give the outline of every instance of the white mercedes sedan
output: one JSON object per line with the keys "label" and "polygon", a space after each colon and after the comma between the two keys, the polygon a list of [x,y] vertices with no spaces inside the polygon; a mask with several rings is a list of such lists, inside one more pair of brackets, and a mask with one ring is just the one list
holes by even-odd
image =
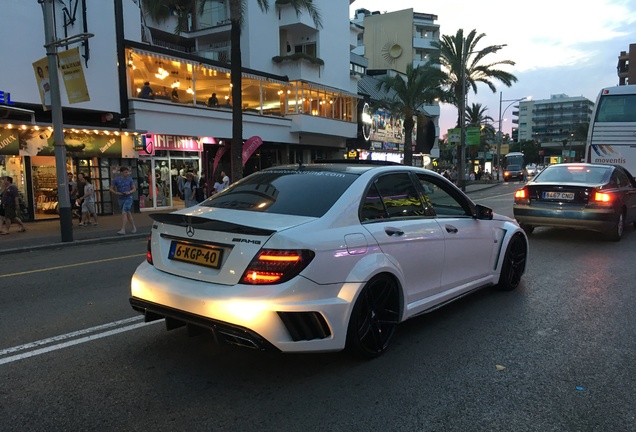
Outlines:
{"label": "white mercedes sedan", "polygon": [[155,214],[145,262],[138,267],[132,279],[130,304],[148,320],[165,319],[168,330],[187,325],[188,330],[210,330],[217,340],[256,349],[283,352],[321,352],[347,349],[358,356],[373,358],[386,351],[400,322],[430,311],[470,293],[492,285],[507,291],[519,287],[528,255],[528,238],[517,222],[472,201],[448,180],[432,171],[400,165],[376,164],[364,161],[343,163],[331,162],[282,166],[258,171],[194,207],[170,213]]}

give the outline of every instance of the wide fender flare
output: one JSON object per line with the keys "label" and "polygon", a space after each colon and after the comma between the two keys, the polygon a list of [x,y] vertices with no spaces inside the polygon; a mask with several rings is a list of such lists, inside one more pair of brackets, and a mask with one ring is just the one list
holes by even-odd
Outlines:
{"label": "wide fender flare", "polygon": [[510,240],[516,235],[520,235],[524,238],[525,242],[526,254],[526,261],[528,260],[529,254],[529,243],[527,235],[524,230],[519,227],[519,225],[514,222],[506,222],[503,227],[502,231],[503,235],[500,242],[500,246],[497,258],[496,273],[500,276],[503,264]]}
{"label": "wide fender flare", "polygon": [[354,304],[366,283],[378,274],[387,273],[391,274],[396,280],[400,288],[402,299],[403,297],[402,287],[404,286],[404,277],[400,268],[384,254],[378,250],[378,252],[368,255],[358,261],[348,274],[347,281],[356,282],[358,283],[345,283],[339,295],[340,298],[352,304]]}

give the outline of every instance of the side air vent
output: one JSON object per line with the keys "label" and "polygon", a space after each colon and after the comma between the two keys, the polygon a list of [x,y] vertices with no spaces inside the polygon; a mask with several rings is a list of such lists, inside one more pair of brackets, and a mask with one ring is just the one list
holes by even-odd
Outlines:
{"label": "side air vent", "polygon": [[330,330],[324,317],[319,312],[277,312],[289,332],[294,341],[321,339],[331,336]]}

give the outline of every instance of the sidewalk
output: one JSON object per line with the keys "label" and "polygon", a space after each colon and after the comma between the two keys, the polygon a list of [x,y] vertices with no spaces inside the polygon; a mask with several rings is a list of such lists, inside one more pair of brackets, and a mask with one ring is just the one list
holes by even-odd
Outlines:
{"label": "sidewalk", "polygon": [[[62,242],[61,235],[61,227],[59,219],[44,220],[24,223],[28,231],[19,233],[17,224],[12,224],[10,234],[0,236],[0,255],[46,249],[52,249],[73,246],[127,240],[132,238],[145,239],[149,235],[152,225],[151,214],[173,211],[174,209],[162,211],[133,213],[138,233],[133,234],[129,232],[125,235],[120,235],[116,233],[121,228],[122,218],[121,214],[114,215],[98,216],[98,226],[79,227],[77,219],[73,219],[73,242]],[[480,190],[487,189],[499,185],[496,181],[490,184],[484,183],[473,183],[467,182],[466,189],[467,194]]]}

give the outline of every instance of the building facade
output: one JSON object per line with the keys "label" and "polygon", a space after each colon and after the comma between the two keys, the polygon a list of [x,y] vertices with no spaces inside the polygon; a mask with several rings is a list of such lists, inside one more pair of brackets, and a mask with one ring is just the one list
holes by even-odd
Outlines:
{"label": "building facade", "polygon": [[636,67],[630,68],[630,63],[636,64],[636,44],[630,44],[628,51],[621,51],[621,52],[618,58],[617,70],[617,74],[619,79],[619,85],[623,85],[636,84]]}
{"label": "building facade", "polygon": [[[189,29],[176,35],[174,17],[157,24],[148,19],[139,0],[115,0],[111,2],[72,1],[69,9],[54,1],[56,39],[91,34],[89,39],[58,48],[60,54],[77,48],[88,97],[77,103],[65,88],[66,76],[59,72],[68,172],[90,174],[97,191],[99,214],[116,213],[117,201],[111,199],[108,187],[121,165],[130,166],[139,187],[134,201],[140,209],[177,208],[183,205],[178,193],[180,173],[190,171],[207,176],[210,182],[224,170],[229,174],[229,143],[232,133],[229,0],[206,3],[204,14],[190,16]],[[355,45],[357,30],[350,25],[346,0],[318,0],[313,2],[322,14],[322,26],[317,26],[306,13],[298,16],[289,4],[278,4],[265,13],[253,2],[247,2],[241,45],[243,66],[242,81],[243,141],[249,141],[251,150],[244,162],[244,174],[272,165],[344,156],[347,138],[355,138],[357,130],[357,78],[350,71],[350,48]],[[42,5],[37,2],[19,2],[6,10],[0,33],[15,43],[0,46],[3,60],[0,89],[10,95],[10,103],[0,103],[0,136],[10,144],[0,147],[0,166],[13,172],[31,218],[56,217],[57,186],[50,111],[48,71],[46,67]],[[144,83],[153,90],[150,99]]]}
{"label": "building facade", "polygon": [[[357,45],[352,52],[365,57],[368,61],[367,70],[369,75],[377,77],[383,74],[406,73],[406,66],[411,63],[416,67],[425,65],[438,50],[432,42],[439,42],[440,30],[436,15],[416,12],[412,8],[388,13],[372,12],[366,9],[357,9],[352,20],[353,24],[360,27],[361,31],[357,36]],[[400,162],[403,151],[403,136],[391,134],[388,140],[380,139],[381,133],[371,137],[369,147],[370,157]],[[439,145],[438,147],[440,104],[422,106],[422,110],[431,121],[435,128],[435,142],[430,156],[439,158]],[[358,88],[359,94],[376,99],[382,96],[369,85],[374,79],[367,79],[360,82]],[[383,113],[373,113],[375,120],[383,120]]]}
{"label": "building facade", "polygon": [[570,97],[564,94],[554,94],[549,99],[537,100],[524,100],[519,103],[518,132],[518,141],[534,141],[540,144],[542,149],[547,150],[549,154],[563,155],[568,160],[579,160],[584,154],[586,137],[581,135],[582,128],[590,123],[594,103],[582,96]]}

